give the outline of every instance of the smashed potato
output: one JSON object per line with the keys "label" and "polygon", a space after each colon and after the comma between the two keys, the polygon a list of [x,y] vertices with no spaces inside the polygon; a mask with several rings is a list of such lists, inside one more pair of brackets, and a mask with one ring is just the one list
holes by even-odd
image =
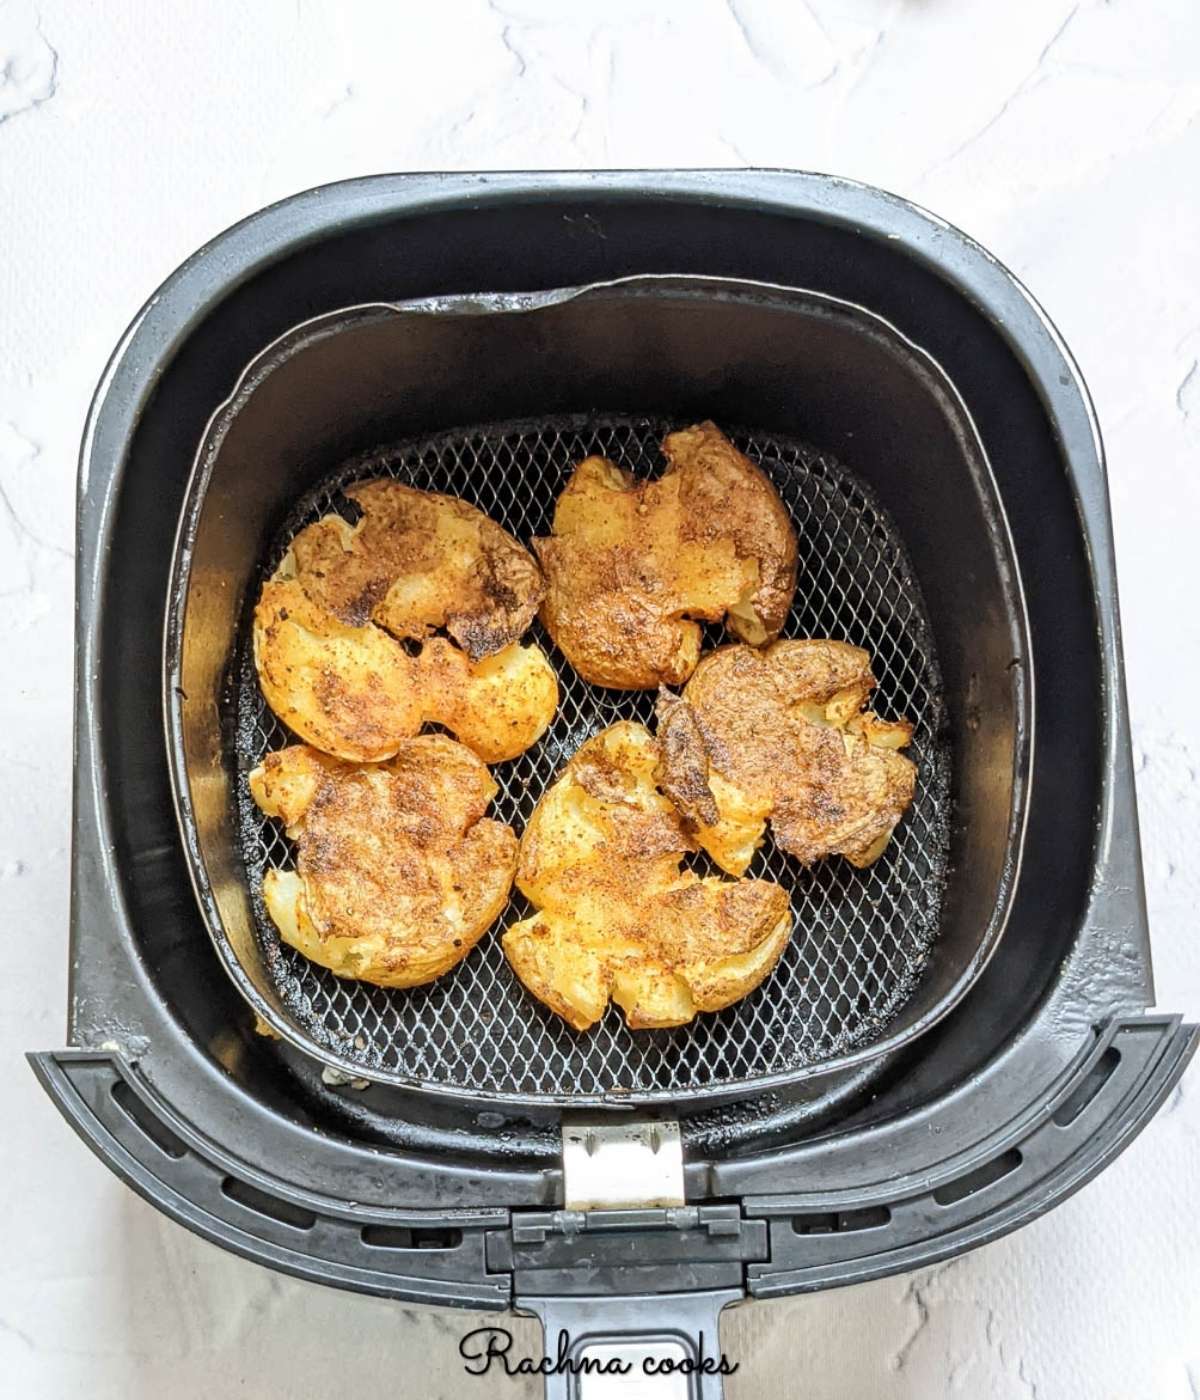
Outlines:
{"label": "smashed potato", "polygon": [[625,690],[683,684],[700,661],[701,621],[721,621],[746,642],[759,646],[777,637],[791,604],[796,581],[796,540],[787,513],[768,477],[735,448],[711,422],[669,434],[662,445],[669,467],[657,480],[640,482],[605,458],[589,457],[580,463],[557,502],[551,536],[532,541],[547,580],[541,616],[552,638],[581,676],[596,684]]}
{"label": "smashed potato", "polygon": [[845,643],[827,640],[778,641],[761,653],[747,646],[728,646],[706,656],[679,697],[663,691],[659,700],[660,781],[700,844],[721,868],[735,875],[745,871],[762,840],[769,819],[776,844],[805,864],[839,853],[861,869],[879,858],[914,795],[916,767],[897,750],[909,744],[913,730],[909,721],[886,722],[864,708],[875,683],[867,652]]}
{"label": "smashed potato", "polygon": [[375,623],[354,627],[313,602],[297,578],[286,576],[286,570],[265,584],[254,614],[253,651],[261,688],[271,710],[299,737],[330,755],[347,760],[373,762],[389,758],[428,721],[444,725],[488,764],[513,758],[536,742],[553,719],[558,699],[557,677],[540,646],[514,643],[475,662],[445,638],[432,638],[411,656],[402,644]]}
{"label": "smashed potato", "polygon": [[[301,738],[337,758],[373,762],[388,758],[427,722],[444,725],[489,764],[516,757],[539,738],[553,718],[559,696],[555,674],[540,647],[517,645],[535,613],[544,586],[534,558],[508,533],[467,502],[403,486],[389,479],[351,484],[344,493],[362,512],[356,524],[332,514],[299,531],[275,575],[264,585],[253,618],[254,657],[263,693],[273,712]],[[432,631],[444,628],[463,649]]]}
{"label": "smashed potato", "polygon": [[397,638],[420,641],[442,628],[476,661],[503,649],[521,637],[531,624],[544,590],[543,578],[535,560],[514,537],[475,507],[457,498],[411,488],[387,478],[347,485],[343,493],[362,513],[354,524],[333,513],[301,530],[292,542],[295,570],[311,600],[343,623],[356,628],[373,621]]}
{"label": "smashed potato", "polygon": [[703,878],[681,867],[682,856],[694,847],[676,810],[655,784],[657,745],[647,730],[634,722],[619,722],[583,744],[539,802],[522,836],[516,883],[538,912],[505,931],[502,950],[528,990],[579,1031],[599,1021],[611,999],[622,1008],[632,1029],[679,1026],[701,1012],[722,1009],[747,995],[771,972],[791,933],[792,922],[787,893],[768,881]]}
{"label": "smashed potato", "polygon": [[509,826],[483,816],[498,789],[483,763],[463,746],[440,734],[406,739],[387,764],[354,767],[300,744],[269,754],[248,780],[254,800],[266,814],[281,819],[298,850],[295,871],[269,869],[263,881],[264,904],[285,942],[335,974],[398,989],[430,982],[460,962],[495,920],[508,899],[517,856],[517,838]]}

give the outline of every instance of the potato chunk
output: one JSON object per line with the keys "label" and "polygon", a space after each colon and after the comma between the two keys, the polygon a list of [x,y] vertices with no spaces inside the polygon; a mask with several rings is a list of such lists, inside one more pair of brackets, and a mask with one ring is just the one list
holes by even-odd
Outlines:
{"label": "potato chunk", "polygon": [[805,864],[839,853],[861,868],[879,858],[914,794],[916,767],[897,750],[909,744],[913,727],[906,720],[886,722],[864,708],[875,683],[867,651],[831,639],[780,641],[761,652],[745,646],[723,647],[705,657],[679,697],[664,691],[659,700],[660,779],[700,845],[730,874],[743,874],[761,843],[769,819],[776,844]]}
{"label": "potato chunk", "polygon": [[772,881],[702,878],[680,866],[685,853],[694,847],[676,810],[655,784],[656,742],[642,725],[621,721],[583,744],[539,802],[522,836],[516,883],[539,912],[509,928],[501,939],[504,953],[527,989],[579,1031],[599,1021],[611,999],[621,1006],[631,1029],[678,1026],[700,1013],[729,1006],[756,988],[773,968],[791,933],[792,921],[787,893]]}
{"label": "potato chunk", "polygon": [[557,677],[539,646],[513,642],[498,652],[474,661],[447,639],[434,636],[414,653],[377,625],[350,626],[313,603],[297,579],[276,577],[264,586],[254,615],[254,655],[261,688],[271,710],[298,736],[324,752],[343,759],[373,762],[389,758],[428,721],[444,725],[488,764],[513,758],[535,743],[552,721],[558,701]]}
{"label": "potato chunk", "polygon": [[721,621],[746,642],[759,646],[777,637],[791,605],[796,579],[796,539],[786,511],[768,477],[735,448],[711,422],[669,434],[663,444],[668,469],[654,481],[638,481],[606,459],[591,456],[579,464],[556,504],[551,537],[533,540],[548,584],[540,615],[552,638],[581,676],[596,684],[625,690],[684,683],[700,661],[701,621]]}
{"label": "potato chunk", "polygon": [[441,734],[406,739],[385,765],[349,765],[301,744],[271,753],[250,775],[251,794],[264,813],[282,820],[297,849],[296,870],[269,869],[263,881],[264,902],[284,941],[335,974],[400,989],[437,979],[464,958],[500,914],[509,896],[517,855],[517,839],[511,828],[484,815],[497,789],[484,764],[462,745]]}

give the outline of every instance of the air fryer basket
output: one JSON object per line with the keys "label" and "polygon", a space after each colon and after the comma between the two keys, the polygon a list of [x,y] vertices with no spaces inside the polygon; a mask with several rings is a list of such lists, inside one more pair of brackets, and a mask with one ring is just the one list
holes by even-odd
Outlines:
{"label": "air fryer basket", "polygon": [[[655,278],[547,294],[356,308],[297,327],[256,359],[205,435],[181,528],[168,626],[166,696],[183,830],[208,928],[229,970],[262,1018],[328,1063],[376,1080],[458,1095],[548,1104],[628,1103],[726,1096],[845,1067],[911,1039],[954,1006],[986,962],[1002,930],[1019,858],[1031,735],[1026,618],[1006,523],[977,433],[939,367],[876,316],[819,294],[701,279]],[[803,872],[767,844],[753,868],[790,888],[797,930],[772,978],[739,1005],[671,1032],[631,1034],[615,1010],[589,1035],[576,1035],[521,989],[491,935],[455,971],[428,988],[396,993],[336,978],[281,944],[261,904],[264,868],[289,861],[288,843],[246,798],[246,775],[267,749],[289,741],[259,698],[247,636],[248,608],[297,527],[330,508],[340,484],[379,473],[469,498],[524,539],[547,530],[555,496],[582,455],[599,450],[642,473],[656,471],[657,445],[668,426],[714,415],[774,479],[799,530],[801,576],[786,635],[843,637],[870,650],[880,682],[877,709],[914,719],[919,793],[886,855],[866,872],[835,860]],[[502,790],[494,814],[520,828],[552,777],[583,740],[620,717],[650,721],[654,696],[589,687],[558,657],[562,698],[555,725],[531,752],[495,770]],[[526,911],[516,894],[498,927]]]}
{"label": "air fryer basket", "polygon": [[[719,1307],[928,1266],[1031,1221],[1105,1168],[1168,1097],[1196,1047],[1200,1028],[1155,1010],[1102,446],[1083,381],[1052,325],[1014,277],[969,238],[900,198],[834,178],[790,172],[655,172],[379,176],[306,192],[230,228],[165,281],[128,329],[98,387],[81,457],[77,584],[76,766],[67,1044],[29,1056],[53,1102],[102,1161],[163,1212],[225,1248],[303,1278],[412,1302],[537,1311],[549,1338],[668,1328],[677,1342],[704,1330],[711,1351]],[[563,1143],[577,1117],[561,1106],[327,1078],[302,1026],[280,1039],[257,1034],[247,996],[271,1011],[272,984],[213,954],[213,920],[227,902],[230,934],[256,935],[232,803],[239,745],[219,725],[238,705],[229,653],[260,566],[288,526],[287,511],[353,455],[393,445],[463,436],[463,426],[559,421],[567,414],[614,429],[613,414],[677,422],[707,414],[809,472],[860,485],[906,553],[933,640],[951,761],[951,864],[934,958],[904,1017],[947,970],[978,882],[963,858],[1001,865],[1017,848],[988,804],[1008,805],[1019,696],[1036,711],[1037,757],[1024,792],[1028,818],[1005,936],[961,1002],[921,1035],[860,1047],[861,1063],[817,1065],[812,1077],[670,1104],[682,1146],[683,1208],[570,1212]],[[1024,580],[1029,667],[1013,675],[995,545],[952,429],[964,415],[910,389],[930,360],[891,336],[887,354],[844,303],[870,308],[946,368],[986,451]],[[641,356],[620,329],[659,316],[611,288],[566,305],[552,289],[667,273],[704,278],[700,302],[719,300],[728,279],[804,287],[837,300],[815,319],[760,288],[724,307],[676,306],[673,343],[651,335]],[[263,379],[229,434],[228,477],[198,511],[193,458],[213,414],[252,358]],[[192,680],[185,711],[146,703],[161,687],[166,613],[177,643],[185,600]],[[189,594],[167,595],[180,519],[195,560]],[[188,764],[196,821],[178,825],[175,802]],[[605,1104],[605,1127],[664,1117],[665,1106],[621,1115]],[[212,882],[203,908],[191,888],[195,873]],[[269,371],[297,339],[304,353]]]}

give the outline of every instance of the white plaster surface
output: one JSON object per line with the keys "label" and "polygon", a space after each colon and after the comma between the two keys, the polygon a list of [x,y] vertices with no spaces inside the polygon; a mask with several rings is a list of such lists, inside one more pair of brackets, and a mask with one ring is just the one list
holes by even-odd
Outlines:
{"label": "white plaster surface", "polygon": [[[0,5],[0,696],[0,1064],[0,1396],[132,1400],[240,1395],[277,1400],[467,1395],[455,1341],[478,1317],[358,1298],[281,1278],[204,1244],[132,1196],[73,1138],[18,1058],[23,1050],[60,1045],[64,1032],[71,755],[72,525],[75,459],[87,401],[110,349],[147,293],[203,240],[264,203],[325,180],[391,169],[756,165],[832,170],[908,194],[977,236],[1028,283],[1058,323],[1093,389],[1108,450],[1160,1005],[1200,1015],[1200,867],[1191,859],[1200,819],[1200,631],[1195,604],[1200,546],[1200,6],[1196,0],[484,0],[105,0],[5,0]],[[1200,1091],[1195,1070],[1165,1111],[1102,1178],[1027,1230],[941,1268],[836,1293],[744,1307],[726,1317],[723,1345],[743,1363],[729,1397],[999,1397],[1026,1400],[1186,1400],[1200,1396]],[[535,1395],[536,1385],[504,1381],[496,1395]],[[518,1323],[518,1346],[537,1349],[534,1324]]]}

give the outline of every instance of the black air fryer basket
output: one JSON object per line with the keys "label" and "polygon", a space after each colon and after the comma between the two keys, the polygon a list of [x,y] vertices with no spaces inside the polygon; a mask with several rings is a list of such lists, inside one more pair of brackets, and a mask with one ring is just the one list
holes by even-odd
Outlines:
{"label": "black air fryer basket", "polygon": [[[131,328],[104,376],[86,433],[81,474],[71,1048],[31,1057],[47,1091],[101,1157],[159,1207],[228,1248],[309,1278],[411,1300],[532,1310],[579,1348],[600,1337],[672,1338],[687,1350],[728,1302],[830,1286],[922,1265],[1001,1234],[1048,1208],[1112,1159],[1162,1102],[1195,1048],[1197,1028],[1146,1010],[1153,1002],[1104,468],[1087,392],[1052,327],[1014,278],[964,236],[895,197],[823,176],[721,173],[381,177],[315,191],[263,212],[218,238],[168,280]],[[616,1014],[579,1037],[522,992],[490,935],[449,977],[407,993],[342,982],[281,947],[260,904],[262,870],[286,859],[286,844],[244,798],[246,771],[286,735],[260,703],[246,647],[246,610],[292,534],[354,477],[381,474],[470,498],[524,539],[542,530],[571,465],[592,450],[651,473],[664,430],[710,416],[774,479],[798,528],[801,582],[786,634],[840,636],[872,651],[881,711],[914,719],[919,795],[883,859],[863,872],[837,859],[805,872],[766,849],[755,868],[789,887],[798,929],[776,973],[743,1003],[677,1031],[631,1035]],[[562,665],[559,717],[538,747],[499,769],[497,814],[519,826],[554,773],[582,740],[618,718],[649,719],[652,696],[595,691]]]}
{"label": "black air fryer basket", "polygon": [[[830,297],[726,279],[629,278],[592,288],[363,306],[308,321],[267,348],[247,370],[206,433],[186,498],[171,581],[164,702],[185,845],[211,934],[232,975],[263,1021],[337,1070],[439,1095],[508,1106],[688,1105],[784,1087],[876,1057],[918,1036],[963,997],[1000,938],[1013,894],[1025,821],[1032,728],[1028,627],[1013,548],[988,460],[962,403],[936,364],[875,315]],[[281,946],[259,897],[263,869],[288,858],[287,842],[247,797],[247,775],[269,749],[290,741],[260,699],[246,616],[298,527],[335,507],[338,486],[381,473],[472,500],[523,539],[548,532],[555,501],[576,463],[593,450],[651,472],[666,425],[702,417],[706,412],[760,426],[735,436],[774,479],[798,529],[799,588],[786,632],[845,639],[870,648],[881,683],[874,704],[914,720],[920,792],[887,857],[864,872],[838,860],[804,872],[767,844],[756,867],[791,889],[797,930],[767,988],[724,1012],[666,1034],[631,1034],[616,1011],[582,1037],[524,993],[492,937],[454,972],[422,991],[392,992],[336,978]],[[593,688],[560,659],[560,707],[549,733],[524,756],[494,768],[502,792],[494,812],[519,830],[569,754],[617,719],[653,720],[654,693]],[[529,912],[515,897],[497,927]],[[827,447],[854,453],[853,477]],[[896,511],[880,500],[902,480]],[[453,413],[484,426],[446,426]],[[617,404],[635,404],[643,416],[614,413]],[[353,453],[357,442],[394,444]]]}

